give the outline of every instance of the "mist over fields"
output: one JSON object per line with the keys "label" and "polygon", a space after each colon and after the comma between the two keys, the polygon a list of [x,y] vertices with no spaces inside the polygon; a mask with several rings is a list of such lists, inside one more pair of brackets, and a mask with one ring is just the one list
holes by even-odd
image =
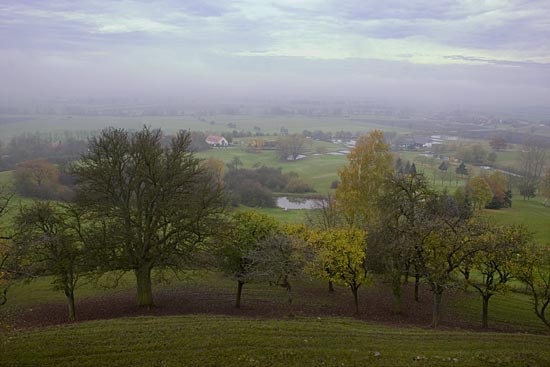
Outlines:
{"label": "mist over fields", "polygon": [[550,366],[550,0],[0,0],[0,366],[408,366]]}

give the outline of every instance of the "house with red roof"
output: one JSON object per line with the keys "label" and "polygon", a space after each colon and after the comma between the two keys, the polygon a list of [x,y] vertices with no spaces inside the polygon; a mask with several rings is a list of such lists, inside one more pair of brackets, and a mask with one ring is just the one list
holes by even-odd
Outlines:
{"label": "house with red roof", "polygon": [[213,135],[209,135],[206,139],[206,143],[210,145],[210,146],[214,148],[223,147],[227,147],[229,144],[227,140],[222,136]]}

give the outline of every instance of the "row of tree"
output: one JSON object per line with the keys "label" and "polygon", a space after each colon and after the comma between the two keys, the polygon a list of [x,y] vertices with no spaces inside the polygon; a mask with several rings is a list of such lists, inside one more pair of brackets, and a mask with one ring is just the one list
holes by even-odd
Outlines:
{"label": "row of tree", "polygon": [[[474,185],[453,195],[437,192],[430,187],[423,175],[415,173],[391,172],[392,158],[379,132],[374,132],[361,140],[350,155],[350,164],[340,172],[341,182],[336,191],[336,197],[322,200],[316,215],[311,217],[307,227],[286,227],[282,232],[294,238],[286,243],[296,243],[293,252],[287,250],[288,260],[278,256],[272,266],[282,271],[276,264],[290,264],[290,258],[303,260],[288,267],[289,273],[278,273],[271,281],[291,289],[288,275],[304,271],[328,280],[330,286],[334,281],[348,286],[354,297],[356,311],[359,312],[357,292],[360,286],[376,275],[389,282],[395,297],[395,311],[401,312],[402,288],[410,277],[414,277],[416,301],[418,300],[420,283],[425,282],[433,294],[433,327],[439,326],[442,298],[449,289],[470,285],[480,293],[482,300],[482,323],[487,328],[489,301],[493,295],[507,290],[512,279],[522,280],[532,292],[537,316],[549,326],[545,313],[550,300],[549,284],[550,280],[548,250],[536,247],[529,232],[518,226],[500,226],[478,217],[476,209],[493,200],[494,196],[505,197],[505,186],[500,173],[480,178],[488,191],[487,197],[479,199]],[[257,214],[243,213],[237,215],[238,230],[224,246],[224,267],[238,282],[237,306],[240,304],[240,293],[244,283],[255,277],[257,259],[271,261],[272,252],[263,253],[264,247],[273,245],[273,239],[267,240],[277,229],[277,225],[270,219]],[[282,283],[274,279],[285,279]],[[477,200],[485,200],[481,205]],[[239,238],[238,233],[246,237]]]}
{"label": "row of tree", "polygon": [[229,216],[225,214],[224,190],[219,170],[195,158],[190,151],[190,138],[188,132],[181,132],[167,142],[159,130],[144,129],[132,134],[120,129],[107,129],[90,141],[89,150],[72,170],[76,180],[74,200],[66,204],[39,202],[21,209],[16,216],[13,233],[0,246],[0,277],[4,283],[23,274],[51,274],[67,297],[70,319],[75,317],[74,299],[76,286],[82,277],[115,272],[134,272],[138,306],[149,307],[154,305],[151,278],[152,269],[178,271],[189,267],[217,265],[237,281],[237,308],[241,303],[241,291],[247,282],[260,280],[285,287],[291,304],[294,279],[304,273],[327,280],[330,288],[334,282],[348,286],[353,296],[355,309],[359,313],[358,290],[375,276],[388,281],[395,297],[395,310],[400,312],[403,286],[412,276],[415,286],[415,299],[422,283],[427,284],[433,295],[433,327],[440,323],[442,297],[448,289],[470,285],[479,291],[483,300],[483,325],[487,326],[489,300],[495,294],[507,288],[512,278],[522,280],[532,292],[537,316],[550,326],[545,314],[550,301],[550,267],[548,250],[535,246],[529,233],[520,227],[501,227],[477,218],[470,194],[454,195],[434,191],[421,174],[394,172],[392,157],[380,131],[375,131],[359,139],[349,157],[350,163],[340,171],[340,180],[335,197],[321,200],[320,209],[303,225],[283,226],[272,219],[253,212],[239,212]]}
{"label": "row of tree", "polygon": [[[396,301],[400,300],[402,279],[414,274],[416,291],[422,278],[429,286],[434,298],[433,325],[437,326],[440,319],[441,298],[446,290],[465,283],[475,284],[477,290],[484,289],[484,305],[488,305],[488,299],[513,277],[523,280],[532,290],[538,316],[548,325],[544,313],[550,301],[550,278],[547,249],[534,246],[530,235],[524,228],[500,227],[482,220],[476,214],[471,192],[465,190],[454,195],[433,191],[422,174],[394,174],[391,166],[392,158],[381,132],[375,131],[357,141],[356,147],[349,156],[350,164],[340,172],[341,182],[336,191],[335,209],[328,212],[338,214],[341,220],[331,220],[326,223],[343,223],[344,228],[357,227],[367,232],[365,264],[366,268],[390,278]],[[484,179],[492,182],[493,187],[503,189],[497,173],[493,177]],[[484,321],[488,317],[484,311]]]}

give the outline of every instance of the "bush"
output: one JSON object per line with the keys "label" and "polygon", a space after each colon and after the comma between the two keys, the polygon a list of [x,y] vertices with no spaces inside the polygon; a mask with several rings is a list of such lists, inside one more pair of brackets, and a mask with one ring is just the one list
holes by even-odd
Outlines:
{"label": "bush", "polygon": [[286,186],[286,192],[293,193],[303,193],[314,192],[313,188],[305,182],[299,178],[297,177],[292,177],[288,182]]}
{"label": "bush", "polygon": [[233,205],[237,206],[241,204],[251,207],[275,207],[276,203],[271,191],[267,188],[263,186],[258,182],[250,180],[243,180],[241,185],[230,192],[232,203]]}
{"label": "bush", "polygon": [[224,179],[225,183],[226,191],[230,194],[233,205],[237,205],[242,204],[250,206],[266,206],[271,207],[275,206],[275,199],[268,200],[267,196],[271,196],[273,192],[280,192],[299,193],[314,192],[314,189],[300,178],[297,173],[293,172],[283,174],[280,168],[275,168],[263,166],[256,169],[243,169],[231,168],[226,174]]}

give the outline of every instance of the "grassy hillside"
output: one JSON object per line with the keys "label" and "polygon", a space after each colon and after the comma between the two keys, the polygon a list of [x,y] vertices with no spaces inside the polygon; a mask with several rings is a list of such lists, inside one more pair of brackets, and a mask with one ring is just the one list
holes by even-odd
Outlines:
{"label": "grassy hillside", "polygon": [[341,318],[302,318],[282,320],[261,320],[216,316],[180,316],[176,317],[142,317],[103,321],[17,332],[2,336],[0,366],[174,366],[405,366],[440,366],[444,365],[467,366],[550,366],[550,337],[518,334],[473,333],[450,331],[434,331],[415,328],[396,328],[374,325]]}
{"label": "grassy hillside", "polygon": [[550,207],[543,206],[541,200],[537,198],[525,201],[518,196],[516,194],[511,208],[498,210],[485,210],[484,213],[492,218],[498,223],[507,225],[514,224],[520,224],[524,225],[535,234],[535,239],[541,244],[550,244]]}

